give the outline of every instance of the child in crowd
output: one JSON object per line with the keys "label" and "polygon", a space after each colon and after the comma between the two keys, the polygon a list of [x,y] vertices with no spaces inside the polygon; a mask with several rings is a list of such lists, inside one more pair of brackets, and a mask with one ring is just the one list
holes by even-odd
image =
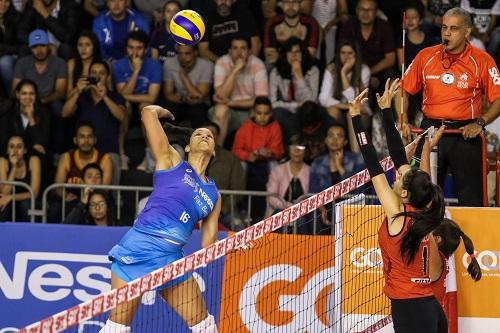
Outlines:
{"label": "child in crowd", "polygon": [[[246,169],[247,179],[247,190],[265,191],[271,166],[275,162],[281,158],[284,152],[281,128],[278,122],[272,118],[271,102],[268,97],[259,96],[255,98],[254,108],[251,115],[237,131],[232,150],[235,155],[242,161]],[[256,205],[261,204],[261,209],[252,208],[252,219],[259,221],[263,216],[265,209],[265,199],[261,200],[252,200]]]}

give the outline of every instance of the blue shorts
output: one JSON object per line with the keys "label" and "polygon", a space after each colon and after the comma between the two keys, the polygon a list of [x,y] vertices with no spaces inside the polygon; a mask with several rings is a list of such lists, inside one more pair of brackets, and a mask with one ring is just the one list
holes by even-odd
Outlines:
{"label": "blue shorts", "polygon": [[[111,249],[108,255],[112,262],[111,271],[118,277],[126,282],[130,282],[166,265],[184,257],[184,253],[182,246],[174,244],[160,237],[144,233],[139,231],[132,227],[120,241],[120,242]],[[192,276],[191,271],[155,289],[161,290],[182,282]]]}

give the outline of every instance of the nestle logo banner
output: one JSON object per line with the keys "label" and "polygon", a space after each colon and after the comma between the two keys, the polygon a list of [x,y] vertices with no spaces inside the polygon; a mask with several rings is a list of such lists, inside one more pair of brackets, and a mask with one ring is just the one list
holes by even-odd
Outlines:
{"label": "nestle logo banner", "polygon": [[[3,312],[0,316],[0,332],[7,333],[58,312],[72,307],[110,289],[111,271],[107,253],[129,229],[128,227],[106,227],[12,223],[1,223],[0,228],[0,308]],[[197,270],[194,277],[201,285],[208,281],[221,287],[223,264],[213,266],[209,273],[206,269]],[[195,231],[188,245],[184,249],[186,254],[193,253],[200,248],[200,233]],[[159,307],[147,311],[158,311],[162,307],[166,312],[164,303],[158,297],[155,305],[154,297],[149,307]],[[218,318],[219,309],[209,309]],[[86,327],[84,332],[94,332],[94,330]],[[99,320],[105,320],[107,316],[99,316]],[[180,323],[174,321],[176,326],[171,326],[179,328]],[[218,238],[225,238],[226,234],[220,234]],[[221,297],[216,293],[210,293],[215,297]],[[164,325],[163,331],[170,331]],[[174,318],[169,314],[164,314],[170,318]],[[208,304],[219,304],[213,301]],[[100,330],[98,325],[95,330]]]}

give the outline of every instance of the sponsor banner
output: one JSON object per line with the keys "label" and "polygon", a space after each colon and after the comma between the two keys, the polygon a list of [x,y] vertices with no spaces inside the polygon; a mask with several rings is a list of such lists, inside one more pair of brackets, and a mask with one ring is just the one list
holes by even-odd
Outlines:
{"label": "sponsor banner", "polygon": [[342,327],[343,331],[370,332],[374,327],[378,330],[387,325],[393,326],[387,316],[390,315],[390,306],[388,298],[382,293],[384,284],[382,256],[378,243],[378,230],[385,217],[383,210],[380,206],[345,205],[341,207],[342,239],[342,300],[349,300],[342,303],[342,313],[344,317]]}
{"label": "sponsor banner", "polygon": [[459,317],[492,318],[500,318],[500,302],[495,302],[487,301],[493,295],[498,295],[500,292],[500,244],[499,240],[500,230],[500,209],[496,208],[460,208],[450,208],[451,213],[454,221],[458,223],[466,235],[470,237],[474,244],[475,254],[482,270],[482,279],[478,282],[474,282],[467,273],[467,269],[470,259],[465,250],[462,241],[455,254],[455,261],[457,280],[458,313]]}
{"label": "sponsor banner", "polygon": [[[46,317],[88,301],[99,294],[110,290],[111,271],[107,253],[129,229],[128,227],[104,227],[18,223],[1,223],[0,228],[0,306],[2,310],[0,317],[0,333],[7,333]],[[163,331],[190,332],[183,323],[154,292],[147,292],[142,298],[142,304],[138,311],[149,316],[156,316],[158,323],[149,332]],[[217,319],[219,311],[220,288],[207,288],[211,285],[221,286],[223,265],[222,261],[196,271],[193,275],[203,291],[211,290],[205,294],[208,304],[214,306],[210,310]],[[200,249],[200,232],[195,230],[188,244],[184,249],[187,256]],[[102,324],[107,318],[107,314],[85,323],[85,332],[97,332]],[[154,276],[141,280],[132,293],[147,289],[150,283],[161,283]],[[107,301],[97,299],[103,304],[91,304],[80,307],[79,316],[86,316],[81,309],[106,309]],[[225,238],[228,234],[220,232],[219,238]]]}
{"label": "sponsor banner", "polygon": [[251,251],[241,251],[228,254],[225,261],[223,290],[221,304],[223,311],[219,324],[219,332],[328,332],[331,321],[331,295],[333,284],[334,243],[332,236],[313,236],[268,234],[256,243]]}

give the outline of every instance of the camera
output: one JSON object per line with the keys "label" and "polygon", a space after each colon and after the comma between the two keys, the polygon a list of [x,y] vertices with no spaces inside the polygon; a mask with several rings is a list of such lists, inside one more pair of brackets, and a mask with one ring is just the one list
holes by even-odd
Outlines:
{"label": "camera", "polygon": [[87,82],[91,85],[97,85],[97,84],[100,80],[100,78],[96,76],[88,76],[87,78]]}

